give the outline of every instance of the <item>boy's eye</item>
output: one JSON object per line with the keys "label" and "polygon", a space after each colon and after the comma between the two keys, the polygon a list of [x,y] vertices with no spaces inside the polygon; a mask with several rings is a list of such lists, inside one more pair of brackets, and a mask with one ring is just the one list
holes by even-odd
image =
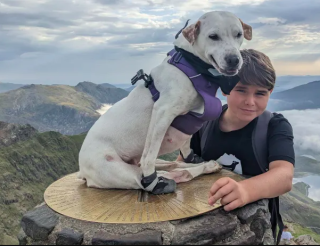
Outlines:
{"label": "boy's eye", "polygon": [[260,96],[264,96],[266,94],[264,93],[255,93]]}
{"label": "boy's eye", "polygon": [[237,91],[242,92],[246,92],[243,90],[238,89]]}

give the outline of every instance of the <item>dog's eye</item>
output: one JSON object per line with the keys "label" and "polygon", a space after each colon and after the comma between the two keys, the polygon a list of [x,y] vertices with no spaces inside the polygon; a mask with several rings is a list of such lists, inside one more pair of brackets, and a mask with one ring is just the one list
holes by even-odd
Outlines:
{"label": "dog's eye", "polygon": [[218,41],[219,40],[219,36],[217,34],[213,34],[209,36],[209,38],[215,41]]}
{"label": "dog's eye", "polygon": [[237,36],[237,38],[240,38],[243,34],[240,32],[239,32]]}

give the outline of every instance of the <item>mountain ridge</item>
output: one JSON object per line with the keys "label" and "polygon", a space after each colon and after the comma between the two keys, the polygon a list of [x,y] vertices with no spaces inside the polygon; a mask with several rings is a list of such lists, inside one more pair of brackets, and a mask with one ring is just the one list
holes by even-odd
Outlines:
{"label": "mountain ridge", "polygon": [[0,121],[2,121],[19,124],[30,124],[38,130],[42,132],[49,131],[56,131],[65,134],[72,135],[81,133],[89,130],[94,123],[101,115],[96,111],[101,108],[104,104],[113,104],[127,96],[130,92],[117,88],[113,88],[107,84],[99,85],[83,82],[74,87],[66,85],[26,85],[19,89],[0,94]]}
{"label": "mountain ridge", "polygon": [[319,81],[315,81],[302,85],[295,87],[291,89],[279,92],[273,93],[271,95],[268,107],[278,111],[289,110],[296,110],[315,109],[320,108],[320,99],[319,95],[320,87],[320,79]]}

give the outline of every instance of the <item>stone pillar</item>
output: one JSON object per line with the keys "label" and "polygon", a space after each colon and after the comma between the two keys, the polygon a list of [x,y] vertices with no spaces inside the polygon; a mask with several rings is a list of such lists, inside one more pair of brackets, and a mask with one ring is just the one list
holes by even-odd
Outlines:
{"label": "stone pillar", "polygon": [[268,211],[268,202],[264,200],[246,206],[233,212],[227,213],[221,208],[197,217],[182,220],[142,224],[106,224],[87,222],[69,218],[56,213],[44,204],[41,205],[24,215],[21,223],[22,229],[18,237],[21,245],[41,244],[48,245],[133,245],[177,245],[194,244],[201,245],[205,244],[232,245],[253,245],[262,244],[269,245],[273,244],[273,240],[269,222],[270,215]]}

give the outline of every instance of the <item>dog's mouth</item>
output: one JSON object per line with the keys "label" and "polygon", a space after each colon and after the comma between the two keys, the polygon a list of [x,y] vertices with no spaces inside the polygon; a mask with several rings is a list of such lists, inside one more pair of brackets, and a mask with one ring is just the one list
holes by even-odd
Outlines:
{"label": "dog's mouth", "polygon": [[213,65],[218,71],[219,72],[224,75],[228,76],[232,76],[236,75],[239,71],[239,69],[237,68],[232,68],[224,69],[220,68],[218,64],[212,55],[210,55],[211,61],[213,64]]}
{"label": "dog's mouth", "polygon": [[238,74],[239,70],[240,69],[230,69],[224,70],[226,69],[221,69],[221,73],[222,73],[228,76],[233,76],[237,74]]}
{"label": "dog's mouth", "polygon": [[218,64],[212,55],[210,55],[211,61],[212,62],[214,67],[220,72],[221,71],[219,65]]}

